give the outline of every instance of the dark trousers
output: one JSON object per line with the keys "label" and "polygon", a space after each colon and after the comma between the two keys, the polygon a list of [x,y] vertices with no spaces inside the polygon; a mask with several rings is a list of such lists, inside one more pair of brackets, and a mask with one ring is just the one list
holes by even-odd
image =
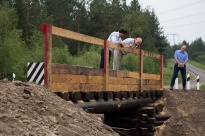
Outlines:
{"label": "dark trousers", "polygon": [[[101,57],[100,68],[104,68],[104,47],[101,51]],[[110,64],[111,55],[111,51],[109,49],[109,62]]]}
{"label": "dark trousers", "polygon": [[175,63],[174,68],[174,72],[172,77],[171,84],[170,86],[173,87],[175,83],[175,78],[176,80],[179,70],[180,70],[182,78],[183,86],[184,89],[186,86],[186,66],[185,64],[183,68],[179,68],[177,63]]}

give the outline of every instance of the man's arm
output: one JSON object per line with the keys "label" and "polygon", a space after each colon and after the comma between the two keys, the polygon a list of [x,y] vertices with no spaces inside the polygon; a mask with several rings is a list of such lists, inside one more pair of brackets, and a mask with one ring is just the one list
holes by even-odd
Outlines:
{"label": "man's arm", "polygon": [[178,59],[176,58],[178,57],[175,57],[175,61],[176,61],[179,67],[184,67],[184,63],[180,63]]}

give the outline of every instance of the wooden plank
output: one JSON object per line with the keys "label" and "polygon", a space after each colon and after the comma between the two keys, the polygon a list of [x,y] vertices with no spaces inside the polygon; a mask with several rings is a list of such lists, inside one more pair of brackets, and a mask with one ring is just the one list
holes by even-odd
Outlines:
{"label": "wooden plank", "polygon": [[99,76],[103,76],[103,69],[95,68],[91,68],[78,66],[74,66],[62,64],[52,64],[52,73],[54,74],[59,73],[70,74],[85,75],[90,75],[95,76],[93,75]]}
{"label": "wooden plank", "polygon": [[133,72],[129,72],[129,77],[131,77],[139,79],[139,73]]}
{"label": "wooden plank", "polygon": [[64,74],[53,74],[51,75],[52,81],[52,83],[65,83],[66,81],[66,75]]}
{"label": "wooden plank", "polygon": [[104,58],[105,56],[104,61],[105,61],[104,64],[104,89],[105,91],[109,90],[109,79],[108,81],[109,73],[109,47],[107,46],[107,42],[109,41],[105,40],[104,41]]}
{"label": "wooden plank", "polygon": [[76,75],[66,74],[66,82],[69,83],[87,83],[88,81],[88,77],[84,75]]}
{"label": "wooden plank", "polygon": [[134,49],[126,47],[122,47],[118,44],[111,42],[108,41],[107,46],[108,44],[108,47],[116,49],[121,50],[128,52],[135,53],[135,54],[139,54],[139,49]]}
{"label": "wooden plank", "polygon": [[92,91],[99,92],[104,91],[104,86],[100,84],[85,84],[84,88],[80,91],[90,92]]}
{"label": "wooden plank", "polygon": [[160,59],[160,54],[158,54],[151,52],[147,51],[143,51],[143,55],[147,57],[155,58],[156,59]]}
{"label": "wooden plank", "polygon": [[143,88],[145,90],[156,90],[156,86],[158,85],[144,85]]}
{"label": "wooden plank", "polygon": [[160,75],[156,74],[151,74],[143,73],[143,79],[149,79],[160,80]]}
{"label": "wooden plank", "polygon": [[128,85],[132,84],[139,85],[139,79],[133,78],[123,78],[123,84],[127,84]]}
{"label": "wooden plank", "polygon": [[139,85],[120,85],[111,84],[110,83],[109,88],[110,86],[109,91],[119,92],[120,91],[138,91],[139,89]]}
{"label": "wooden plank", "polygon": [[104,44],[103,40],[98,38],[93,37],[82,34],[68,30],[53,26],[52,27],[52,34],[63,37],[79,41],[88,43],[93,44],[99,45],[103,46]]}
{"label": "wooden plank", "polygon": [[163,89],[163,81],[164,79],[163,74],[164,76],[163,70],[164,72],[163,67],[163,55],[159,56],[161,57],[160,62],[160,83],[161,81],[160,85],[160,89]]}
{"label": "wooden plank", "polygon": [[79,88],[80,84],[78,83],[74,84],[62,83],[53,83],[51,84],[52,92],[80,92],[80,88],[79,90],[80,86]]}
{"label": "wooden plank", "polygon": [[139,71],[140,85],[139,83],[140,90],[143,90],[143,79],[142,81],[143,77],[143,50],[140,49],[140,58],[139,56],[140,67],[139,65],[140,69],[139,67],[140,71]]}
{"label": "wooden plank", "polygon": [[69,83],[71,84],[67,83],[53,83],[51,84],[52,90],[52,92],[89,92],[94,91],[98,92],[99,91],[103,91],[103,85],[97,84],[80,83]]}
{"label": "wooden plank", "polygon": [[147,79],[143,79],[143,84],[146,85],[160,85],[160,80]]}
{"label": "wooden plank", "polygon": [[86,79],[88,79],[87,83],[89,83],[92,84],[90,83],[102,84],[103,86],[104,82],[104,77],[102,76],[88,76],[88,78]]}
{"label": "wooden plank", "polygon": [[124,84],[124,82],[123,78],[113,77],[109,77],[109,84]]}

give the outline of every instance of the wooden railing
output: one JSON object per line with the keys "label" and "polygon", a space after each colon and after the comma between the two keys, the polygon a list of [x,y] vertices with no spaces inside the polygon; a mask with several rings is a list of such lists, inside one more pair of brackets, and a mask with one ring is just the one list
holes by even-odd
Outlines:
{"label": "wooden railing", "polygon": [[[101,83],[102,81],[103,83],[103,88],[94,90],[92,91],[107,91],[115,89],[115,87],[113,87],[111,83],[113,82],[113,77],[111,77],[109,72],[114,72],[111,70],[109,70],[109,53],[109,48],[113,48],[133,53],[139,55],[139,73],[131,72],[124,72],[126,76],[122,77],[124,82],[128,77],[130,80],[134,80],[130,78],[132,78],[137,79],[139,83],[138,86],[137,90],[163,90],[163,55],[161,55],[151,52],[145,51],[141,49],[133,49],[125,47],[122,47],[117,44],[108,41],[82,34],[68,30],[53,26],[50,24],[42,24],[41,26],[41,30],[44,34],[44,84],[50,91],[54,92],[58,91],[54,89],[57,86],[62,86],[60,84],[56,83],[56,78],[62,78],[62,72],[61,75],[55,75],[59,72],[58,70],[55,74],[58,64],[52,64],[52,35],[60,36],[66,38],[72,39],[74,40],[88,43],[101,46],[104,46],[105,59],[105,67],[103,71],[104,76],[98,77]],[[143,58],[144,56],[153,58],[161,60],[160,61],[160,73],[159,75],[155,74],[151,74],[143,73]],[[149,87],[146,87],[146,79],[150,83]],[[64,77],[64,80],[65,84],[70,81]],[[67,84],[64,89],[61,88],[61,90],[66,91],[66,87],[69,88]],[[114,80],[121,80],[117,75]],[[121,71],[116,71],[119,73],[124,73]],[[70,73],[64,73],[66,72],[63,73],[69,75],[71,76]],[[61,66],[62,68],[66,68],[66,66]],[[68,88],[67,92],[71,91]],[[87,75],[87,82],[89,77]],[[55,79],[54,83],[51,81]],[[100,71],[103,69],[97,69]],[[116,90],[118,90],[118,87],[116,87]],[[56,69],[54,70],[52,71],[52,69]],[[59,71],[63,71],[62,69]],[[155,87],[152,86],[154,85]]]}

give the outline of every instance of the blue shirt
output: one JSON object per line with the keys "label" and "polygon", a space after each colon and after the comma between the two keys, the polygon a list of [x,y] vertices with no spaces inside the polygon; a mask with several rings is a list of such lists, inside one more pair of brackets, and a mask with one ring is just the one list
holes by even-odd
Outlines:
{"label": "blue shirt", "polygon": [[181,50],[176,50],[174,56],[174,57],[178,59],[180,63],[182,63],[187,60],[188,60],[188,53],[186,51],[182,52]]}
{"label": "blue shirt", "polygon": [[[121,43],[122,40],[119,34],[119,32],[112,32],[108,38],[107,40],[114,43]],[[109,50],[113,52],[114,49],[113,48],[109,48]]]}

